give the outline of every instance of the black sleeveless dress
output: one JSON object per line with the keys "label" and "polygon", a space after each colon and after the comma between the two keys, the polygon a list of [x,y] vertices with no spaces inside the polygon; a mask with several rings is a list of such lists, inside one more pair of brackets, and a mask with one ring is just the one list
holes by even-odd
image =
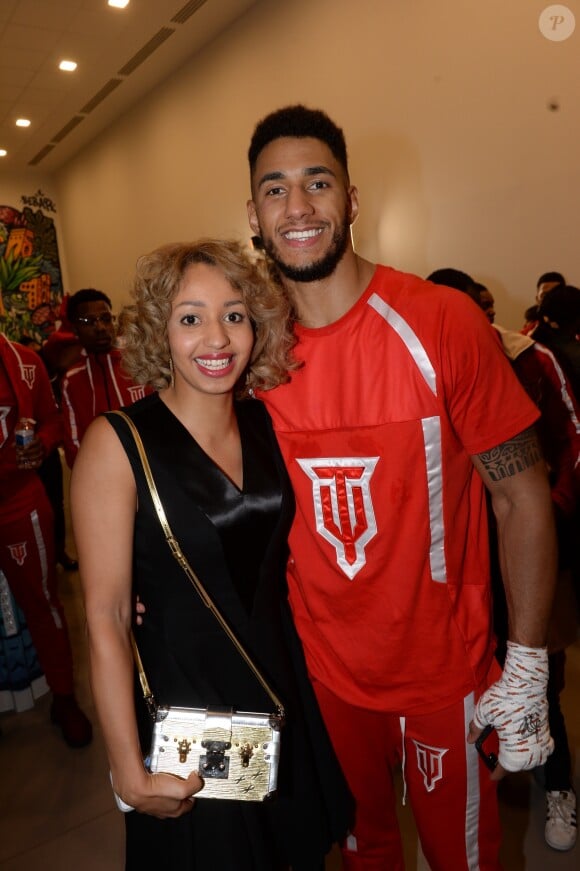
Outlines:
{"label": "black sleeveless dress", "polygon": [[[126,870],[135,871],[151,868],[176,871],[318,871],[332,843],[344,837],[351,814],[350,798],[319,713],[289,610],[285,585],[286,541],[294,509],[291,489],[268,416],[261,402],[250,400],[236,404],[243,454],[243,486],[241,490],[215,465],[155,393],[125,409],[139,430],[169,522],[187,558],[232,628],[284,703],[288,719],[283,731],[277,798],[264,803],[206,800],[196,800],[192,813],[175,820],[161,820],[135,812],[126,815]],[[123,419],[107,414],[131,462],[137,486],[138,500],[134,538],[134,593],[139,594],[147,609],[143,626],[135,629],[144,667],[157,702],[187,706],[228,705],[242,710],[271,711],[274,705],[197,594],[169,551],[153,506],[133,439]],[[143,752],[150,750],[151,724],[136,680],[136,706]]]}

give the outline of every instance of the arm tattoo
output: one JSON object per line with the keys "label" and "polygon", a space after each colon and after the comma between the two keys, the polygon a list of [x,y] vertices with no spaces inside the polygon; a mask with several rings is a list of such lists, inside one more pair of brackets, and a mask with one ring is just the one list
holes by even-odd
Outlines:
{"label": "arm tattoo", "polygon": [[512,476],[531,467],[541,460],[541,454],[534,428],[528,428],[518,435],[488,451],[478,455],[491,481],[496,482]]}

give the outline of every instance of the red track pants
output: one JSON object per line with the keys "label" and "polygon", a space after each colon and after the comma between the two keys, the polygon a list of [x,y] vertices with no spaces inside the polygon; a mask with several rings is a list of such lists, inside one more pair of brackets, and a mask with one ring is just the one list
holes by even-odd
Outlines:
{"label": "red track pants", "polygon": [[404,777],[424,853],[432,871],[502,871],[498,856],[501,836],[495,784],[473,746],[465,742],[476,699],[474,692],[455,705],[433,713],[402,718],[397,715],[366,710],[348,705],[315,680],[314,686],[330,737],[356,802],[356,817],[354,827],[342,850],[344,871],[403,871],[404,864],[400,833],[398,826],[392,772],[397,763],[402,763]]}
{"label": "red track pants", "polygon": [[58,596],[54,543],[52,509],[39,480],[32,505],[19,511],[13,516],[0,518],[0,569],[5,575],[14,597],[24,613],[32,639],[49,686],[54,693],[69,694],[73,692],[73,672],[72,657],[67,627],[63,608]]}

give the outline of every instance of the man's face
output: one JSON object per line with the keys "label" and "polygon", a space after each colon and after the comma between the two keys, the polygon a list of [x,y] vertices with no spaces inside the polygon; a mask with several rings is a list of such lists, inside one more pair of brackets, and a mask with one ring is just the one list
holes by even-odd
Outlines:
{"label": "man's face", "polygon": [[272,141],[259,154],[251,181],[252,187],[252,200],[248,201],[248,217],[253,232],[261,237],[266,251],[284,277],[297,282],[308,282],[320,280],[332,274],[350,245],[350,227],[358,212],[357,189],[349,185],[345,171],[324,142],[313,138],[284,137]]}
{"label": "man's face", "polygon": [[114,317],[108,304],[102,300],[81,303],[78,308],[75,321],[73,325],[76,333],[85,350],[90,353],[106,353],[111,350],[116,336]]}
{"label": "man's face", "polygon": [[490,323],[494,324],[495,317],[494,298],[489,290],[482,290],[479,295],[480,305]]}

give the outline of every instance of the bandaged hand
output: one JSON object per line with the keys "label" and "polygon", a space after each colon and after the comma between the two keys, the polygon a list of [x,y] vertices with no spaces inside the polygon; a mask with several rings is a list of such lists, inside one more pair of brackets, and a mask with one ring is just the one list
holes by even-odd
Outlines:
{"label": "bandaged hand", "polygon": [[506,658],[502,677],[484,692],[477,704],[473,720],[477,728],[482,729],[489,723],[496,729],[499,740],[499,763],[507,771],[529,770],[543,764],[551,753],[554,745],[549,731],[548,720],[548,706],[546,695],[548,676],[548,657],[546,648],[532,648],[508,641]]}

